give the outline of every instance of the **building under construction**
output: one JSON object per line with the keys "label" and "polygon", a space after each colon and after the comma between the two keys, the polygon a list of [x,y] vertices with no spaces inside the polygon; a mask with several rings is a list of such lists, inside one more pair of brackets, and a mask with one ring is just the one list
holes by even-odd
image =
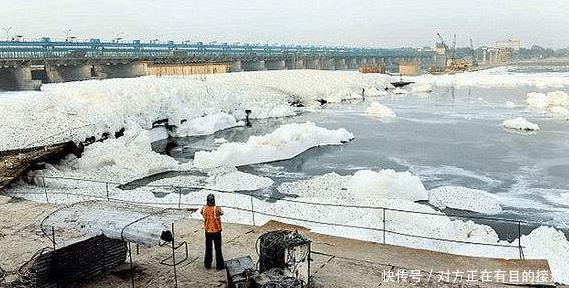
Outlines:
{"label": "building under construction", "polygon": [[476,70],[482,68],[486,68],[494,66],[503,65],[511,62],[515,53],[520,50],[520,41],[516,39],[510,39],[502,41],[497,41],[494,47],[485,46],[475,49],[470,38],[470,46],[465,48],[456,48],[456,33],[453,37],[452,43],[449,47],[441,35],[437,33],[438,41],[435,46],[434,50],[435,54],[433,64],[429,69],[429,73],[452,73]]}

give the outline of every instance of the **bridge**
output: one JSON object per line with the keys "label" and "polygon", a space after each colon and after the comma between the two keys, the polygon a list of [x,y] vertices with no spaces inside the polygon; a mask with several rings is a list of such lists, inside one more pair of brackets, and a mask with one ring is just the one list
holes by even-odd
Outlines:
{"label": "bridge", "polygon": [[[423,66],[432,63],[435,53],[429,49],[402,48],[392,49],[280,45],[209,43],[177,43],[173,41],[162,43],[151,41],[147,43],[137,40],[127,42],[119,41],[102,41],[98,38],[81,41],[70,39],[57,41],[49,38],[44,38],[37,40],[24,40],[0,41],[0,90],[25,90],[38,89],[41,83],[48,83],[110,78],[134,77],[148,75],[148,65],[179,65],[184,66],[200,64],[222,64],[219,68],[225,72],[296,69],[349,70],[365,65],[383,65],[389,70],[395,71],[399,62],[420,62]],[[219,71],[215,68],[210,73]]]}

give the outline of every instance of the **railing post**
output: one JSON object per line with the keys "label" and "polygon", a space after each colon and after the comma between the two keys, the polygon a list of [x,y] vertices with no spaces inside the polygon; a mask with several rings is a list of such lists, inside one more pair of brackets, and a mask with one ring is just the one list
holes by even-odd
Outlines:
{"label": "railing post", "polygon": [[524,260],[523,249],[521,243],[521,221],[518,221],[518,245],[520,257],[520,260]]}
{"label": "railing post", "polygon": [[54,252],[56,250],[56,246],[55,233],[54,226],[51,227],[52,232],[52,236],[53,248]]}
{"label": "railing post", "polygon": [[253,196],[249,196],[250,198],[251,208],[252,220],[253,226],[256,226],[255,219],[254,207],[253,200]]}
{"label": "railing post", "polygon": [[130,266],[131,285],[132,288],[135,288],[134,275],[134,271],[132,258],[131,245],[130,240],[128,243],[128,251]]}
{"label": "railing post", "polygon": [[175,255],[175,249],[176,251],[175,244],[175,238],[174,223],[171,224],[172,230],[172,240],[171,244],[172,248],[172,255],[173,267],[175,286],[176,288],[178,287],[177,278],[176,264]]}
{"label": "railing post", "polygon": [[384,208],[382,208],[382,212],[383,214],[382,218],[383,226],[382,230],[383,234],[383,244],[386,244],[386,238],[385,240],[386,234],[386,209]]}
{"label": "railing post", "polygon": [[107,201],[111,202],[110,201],[109,192],[109,183],[107,182],[105,182],[106,188],[106,195]]}
{"label": "railing post", "polygon": [[181,207],[181,202],[182,188],[180,187],[178,187],[178,195],[179,193],[178,202],[178,209],[182,208]]}
{"label": "railing post", "polygon": [[46,198],[46,203],[49,203],[49,200],[47,191],[47,187],[45,179],[45,176],[42,176],[42,180],[44,189],[45,196]]}

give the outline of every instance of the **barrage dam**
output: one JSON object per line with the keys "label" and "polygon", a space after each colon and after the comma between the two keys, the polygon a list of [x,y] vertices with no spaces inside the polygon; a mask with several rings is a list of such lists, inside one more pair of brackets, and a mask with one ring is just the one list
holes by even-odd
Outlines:
{"label": "barrage dam", "polygon": [[123,78],[152,75],[156,76],[222,73],[230,72],[299,69],[338,70],[355,70],[363,66],[383,66],[386,71],[397,72],[401,63],[412,63],[420,67],[427,67],[437,61],[435,54],[432,50],[419,48],[397,48],[393,49],[276,45],[212,43],[178,43],[171,41],[160,43],[153,41],[147,43],[137,40],[127,42],[92,39],[84,41],[52,41],[49,37],[37,40],[25,41],[0,41],[0,90],[12,91],[25,90],[38,90],[42,83],[54,83],[95,79]]}

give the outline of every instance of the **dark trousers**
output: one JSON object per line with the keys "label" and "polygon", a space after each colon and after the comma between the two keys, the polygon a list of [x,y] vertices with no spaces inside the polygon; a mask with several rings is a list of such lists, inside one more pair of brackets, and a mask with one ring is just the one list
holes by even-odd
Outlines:
{"label": "dark trousers", "polygon": [[212,242],[215,247],[216,265],[216,269],[224,269],[224,262],[222,252],[222,239],[221,232],[211,233],[205,232],[205,245],[206,249],[204,261],[204,265],[207,269],[211,268],[212,258]]}

